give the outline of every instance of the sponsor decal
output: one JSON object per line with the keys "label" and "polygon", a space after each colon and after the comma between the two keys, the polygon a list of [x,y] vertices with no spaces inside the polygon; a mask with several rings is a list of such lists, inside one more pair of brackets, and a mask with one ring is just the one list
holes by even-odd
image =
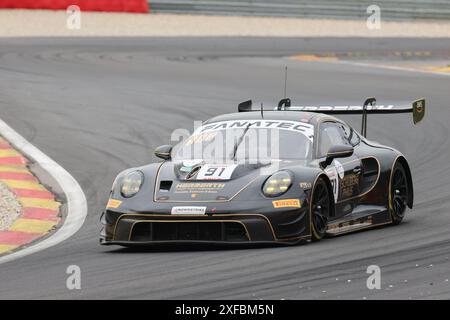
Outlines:
{"label": "sponsor decal", "polygon": [[228,180],[230,179],[232,174],[237,166],[237,164],[229,165],[205,164],[207,165],[202,166],[197,175],[196,179],[199,180]]}
{"label": "sponsor decal", "polygon": [[350,174],[350,175],[345,176],[345,178],[341,180],[340,187],[342,191],[342,197],[345,198],[350,197],[355,194],[359,193],[358,189],[359,185],[359,176],[354,174]]}
{"label": "sponsor decal", "polygon": [[[363,110],[363,107],[359,105],[353,105],[355,106],[347,105],[343,105],[341,106],[293,106],[289,107],[289,110],[306,111],[330,111],[334,110],[343,111],[351,111],[356,110],[358,111]],[[382,105],[370,106],[371,105],[367,106],[367,110],[389,110],[394,109],[394,105]]]}
{"label": "sponsor decal", "polygon": [[187,141],[186,140],[186,145],[198,144],[199,143],[209,142],[213,140],[217,134],[217,132],[206,132],[208,133],[203,133],[189,137]]}
{"label": "sponsor decal", "polygon": [[299,208],[301,207],[301,203],[299,199],[285,199],[281,200],[276,200],[272,201],[274,208]]}
{"label": "sponsor decal", "polygon": [[312,183],[308,182],[300,182],[299,184],[300,188],[305,189],[311,189],[312,187]]}
{"label": "sponsor decal", "polygon": [[122,201],[114,199],[109,199],[107,205],[108,208],[117,208],[121,205]]}
{"label": "sponsor decal", "polygon": [[175,206],[177,207],[172,207],[171,214],[178,214],[197,215],[204,215],[206,212],[206,206]]}
{"label": "sponsor decal", "polygon": [[216,193],[221,190],[225,187],[225,183],[212,183],[207,182],[209,183],[178,183],[175,187],[175,193],[193,193],[197,194],[202,193]]}
{"label": "sponsor decal", "polygon": [[312,141],[314,133],[314,126],[308,123],[296,121],[280,120],[232,120],[226,121],[216,122],[200,127],[194,132],[194,136],[211,132],[228,129],[244,129],[250,125],[250,128],[261,129],[275,129],[292,131],[301,133],[302,134]]}

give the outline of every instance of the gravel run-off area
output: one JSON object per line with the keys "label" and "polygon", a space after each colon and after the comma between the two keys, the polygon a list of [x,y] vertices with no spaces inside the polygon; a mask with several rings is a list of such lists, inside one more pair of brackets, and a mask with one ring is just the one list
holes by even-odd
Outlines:
{"label": "gravel run-off area", "polygon": [[20,204],[13,193],[8,189],[6,185],[0,182],[0,231],[7,230],[20,215],[22,209]]}

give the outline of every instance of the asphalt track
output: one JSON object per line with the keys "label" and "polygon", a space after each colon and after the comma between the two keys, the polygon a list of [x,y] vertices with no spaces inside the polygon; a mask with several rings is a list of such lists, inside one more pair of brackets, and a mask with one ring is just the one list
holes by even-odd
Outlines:
{"label": "asphalt track", "polygon": [[[88,200],[89,212],[83,227],[72,237],[56,246],[26,257],[0,265],[0,299],[43,298],[69,299],[91,298],[214,299],[218,298],[273,299],[301,299],[312,298],[337,299],[450,298],[450,182],[449,101],[450,77],[439,75],[331,63],[291,61],[280,57],[299,53],[363,51],[381,53],[396,50],[450,52],[449,40],[319,39],[124,39],[0,39],[0,117],[17,131],[70,172],[81,185]],[[369,117],[368,135],[380,142],[389,144],[404,152],[411,164],[415,185],[415,207],[400,226],[376,229],[294,247],[270,247],[249,249],[217,248],[132,250],[98,245],[99,217],[115,175],[124,168],[143,164],[156,160],[152,153],[153,147],[170,142],[170,134],[176,127],[192,130],[193,120],[203,120],[221,113],[235,111],[237,103],[248,98],[274,104],[283,94],[283,67],[286,63],[289,67],[288,94],[294,102],[311,104],[322,103],[362,102],[366,96],[376,96],[380,102],[405,101],[424,96],[428,99],[428,113],[424,122],[414,129],[410,117],[403,115]],[[366,267],[375,264],[382,269],[382,290],[366,289]],[[81,290],[66,289],[66,267],[74,264],[81,267]],[[349,122],[359,128],[358,117],[348,117]]]}

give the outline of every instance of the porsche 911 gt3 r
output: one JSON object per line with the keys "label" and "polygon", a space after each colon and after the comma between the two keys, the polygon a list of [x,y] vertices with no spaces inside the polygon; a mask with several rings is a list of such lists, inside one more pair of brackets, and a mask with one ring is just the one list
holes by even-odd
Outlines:
{"label": "porsche 911 gt3 r", "polygon": [[[368,98],[363,106],[291,106],[289,99],[284,99],[272,110],[252,109],[251,100],[240,104],[238,113],[221,115],[204,122],[192,135],[175,146],[164,145],[157,148],[155,154],[164,161],[122,171],[115,179],[106,208],[101,217],[103,226],[100,238],[101,244],[142,245],[168,243],[232,243],[236,244],[265,243],[294,244],[387,224],[401,223],[407,208],[413,208],[413,181],[407,159],[397,150],[366,139],[367,114],[413,113],[414,124],[421,121],[425,113],[425,100],[418,100],[408,107],[376,106],[374,98]],[[332,114],[363,114],[361,134],[341,120],[335,118]]]}

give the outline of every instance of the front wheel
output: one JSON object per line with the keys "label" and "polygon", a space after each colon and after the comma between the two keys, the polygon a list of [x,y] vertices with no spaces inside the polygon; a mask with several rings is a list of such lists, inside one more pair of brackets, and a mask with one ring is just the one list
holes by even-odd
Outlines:
{"label": "front wheel", "polygon": [[389,207],[392,219],[392,224],[397,225],[403,220],[406,210],[409,193],[409,188],[407,176],[404,168],[401,163],[397,162],[393,168],[391,175],[389,201]]}
{"label": "front wheel", "polygon": [[312,231],[311,240],[314,241],[318,241],[322,239],[325,235],[327,228],[327,222],[330,215],[330,193],[325,181],[321,178],[319,178],[316,183],[313,189],[311,199],[311,227]]}

